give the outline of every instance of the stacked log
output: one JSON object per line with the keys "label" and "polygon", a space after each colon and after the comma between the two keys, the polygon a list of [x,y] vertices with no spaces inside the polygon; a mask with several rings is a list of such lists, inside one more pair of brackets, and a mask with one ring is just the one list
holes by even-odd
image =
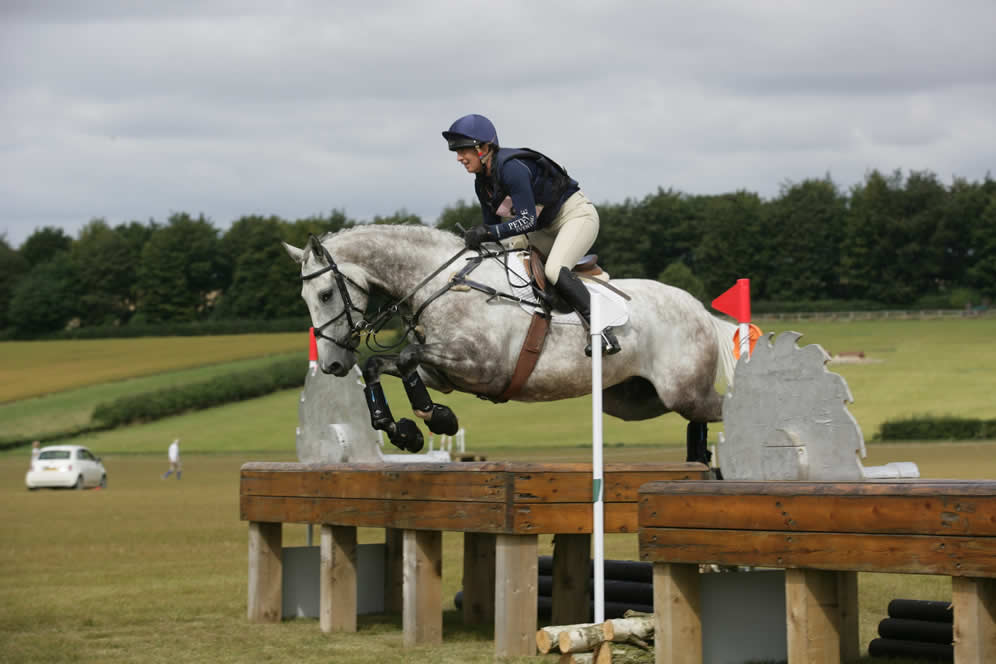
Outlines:
{"label": "stacked log", "polygon": [[542,627],[536,634],[537,646],[541,654],[561,653],[560,664],[640,664],[653,662],[654,654],[647,642],[653,639],[654,615],[628,610],[624,617],[608,620],[602,623]]}
{"label": "stacked log", "polygon": [[879,638],[872,640],[869,645],[869,655],[876,657],[908,657],[943,662],[953,662],[953,615],[952,606],[949,602],[902,599],[894,599],[888,605],[888,618],[881,621],[878,627]]}

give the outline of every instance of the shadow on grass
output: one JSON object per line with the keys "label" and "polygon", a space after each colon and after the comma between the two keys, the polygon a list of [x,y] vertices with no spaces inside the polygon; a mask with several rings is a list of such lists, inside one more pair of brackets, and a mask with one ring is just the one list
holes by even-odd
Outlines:
{"label": "shadow on grass", "polygon": [[[494,640],[494,624],[464,625],[462,611],[456,610],[443,611],[442,619],[443,623],[443,636],[446,641],[476,641],[485,642]],[[401,614],[372,614],[357,616],[357,632],[372,634],[382,634],[402,631],[403,627]],[[318,619],[310,618],[288,618],[283,622],[296,621],[309,621],[317,623]]]}

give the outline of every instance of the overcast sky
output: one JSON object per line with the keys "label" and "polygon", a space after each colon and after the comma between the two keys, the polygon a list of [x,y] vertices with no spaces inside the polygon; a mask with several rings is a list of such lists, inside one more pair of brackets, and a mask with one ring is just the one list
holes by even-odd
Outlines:
{"label": "overcast sky", "polygon": [[868,170],[932,170],[947,184],[956,176],[979,182],[996,164],[996,1],[871,0],[664,2],[420,1],[258,1],[0,0],[0,232],[14,248],[43,225],[62,227],[72,238],[89,219],[101,216],[113,225],[133,220],[162,222],[173,212],[204,213],[221,231],[243,214],[273,214],[289,220],[340,209],[359,221],[405,209],[433,223],[445,206],[472,198],[472,181],[446,149],[440,134],[458,115],[480,112],[495,121],[502,145],[539,148],[564,165],[595,202],[640,199],[660,187],[711,195],[743,188],[773,198],[783,183],[829,175],[844,189],[860,182]]}

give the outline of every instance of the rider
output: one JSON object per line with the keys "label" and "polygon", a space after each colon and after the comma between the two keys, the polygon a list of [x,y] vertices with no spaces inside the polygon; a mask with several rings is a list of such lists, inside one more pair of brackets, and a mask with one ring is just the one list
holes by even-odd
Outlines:
{"label": "rider", "polygon": [[[442,135],[467,172],[475,174],[475,191],[481,204],[484,223],[467,230],[464,237],[467,248],[477,250],[484,241],[496,242],[523,235],[546,256],[545,275],[548,282],[554,284],[557,293],[570,304],[590,328],[590,293],[571,269],[595,242],[599,227],[599,218],[596,208],[582,193],[577,182],[559,165],[545,155],[527,148],[500,148],[495,127],[486,117],[474,113],[458,118]],[[605,354],[619,353],[619,343],[610,328],[605,328],[601,335]],[[584,353],[591,355],[590,343]]]}

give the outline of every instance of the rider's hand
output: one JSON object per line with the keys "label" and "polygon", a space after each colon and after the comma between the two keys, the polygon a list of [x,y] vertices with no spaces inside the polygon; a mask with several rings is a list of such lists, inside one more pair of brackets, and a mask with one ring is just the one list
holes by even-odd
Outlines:
{"label": "rider's hand", "polygon": [[465,246],[469,249],[475,250],[479,248],[484,241],[493,241],[494,238],[488,228],[483,224],[470,228],[464,235]]}

